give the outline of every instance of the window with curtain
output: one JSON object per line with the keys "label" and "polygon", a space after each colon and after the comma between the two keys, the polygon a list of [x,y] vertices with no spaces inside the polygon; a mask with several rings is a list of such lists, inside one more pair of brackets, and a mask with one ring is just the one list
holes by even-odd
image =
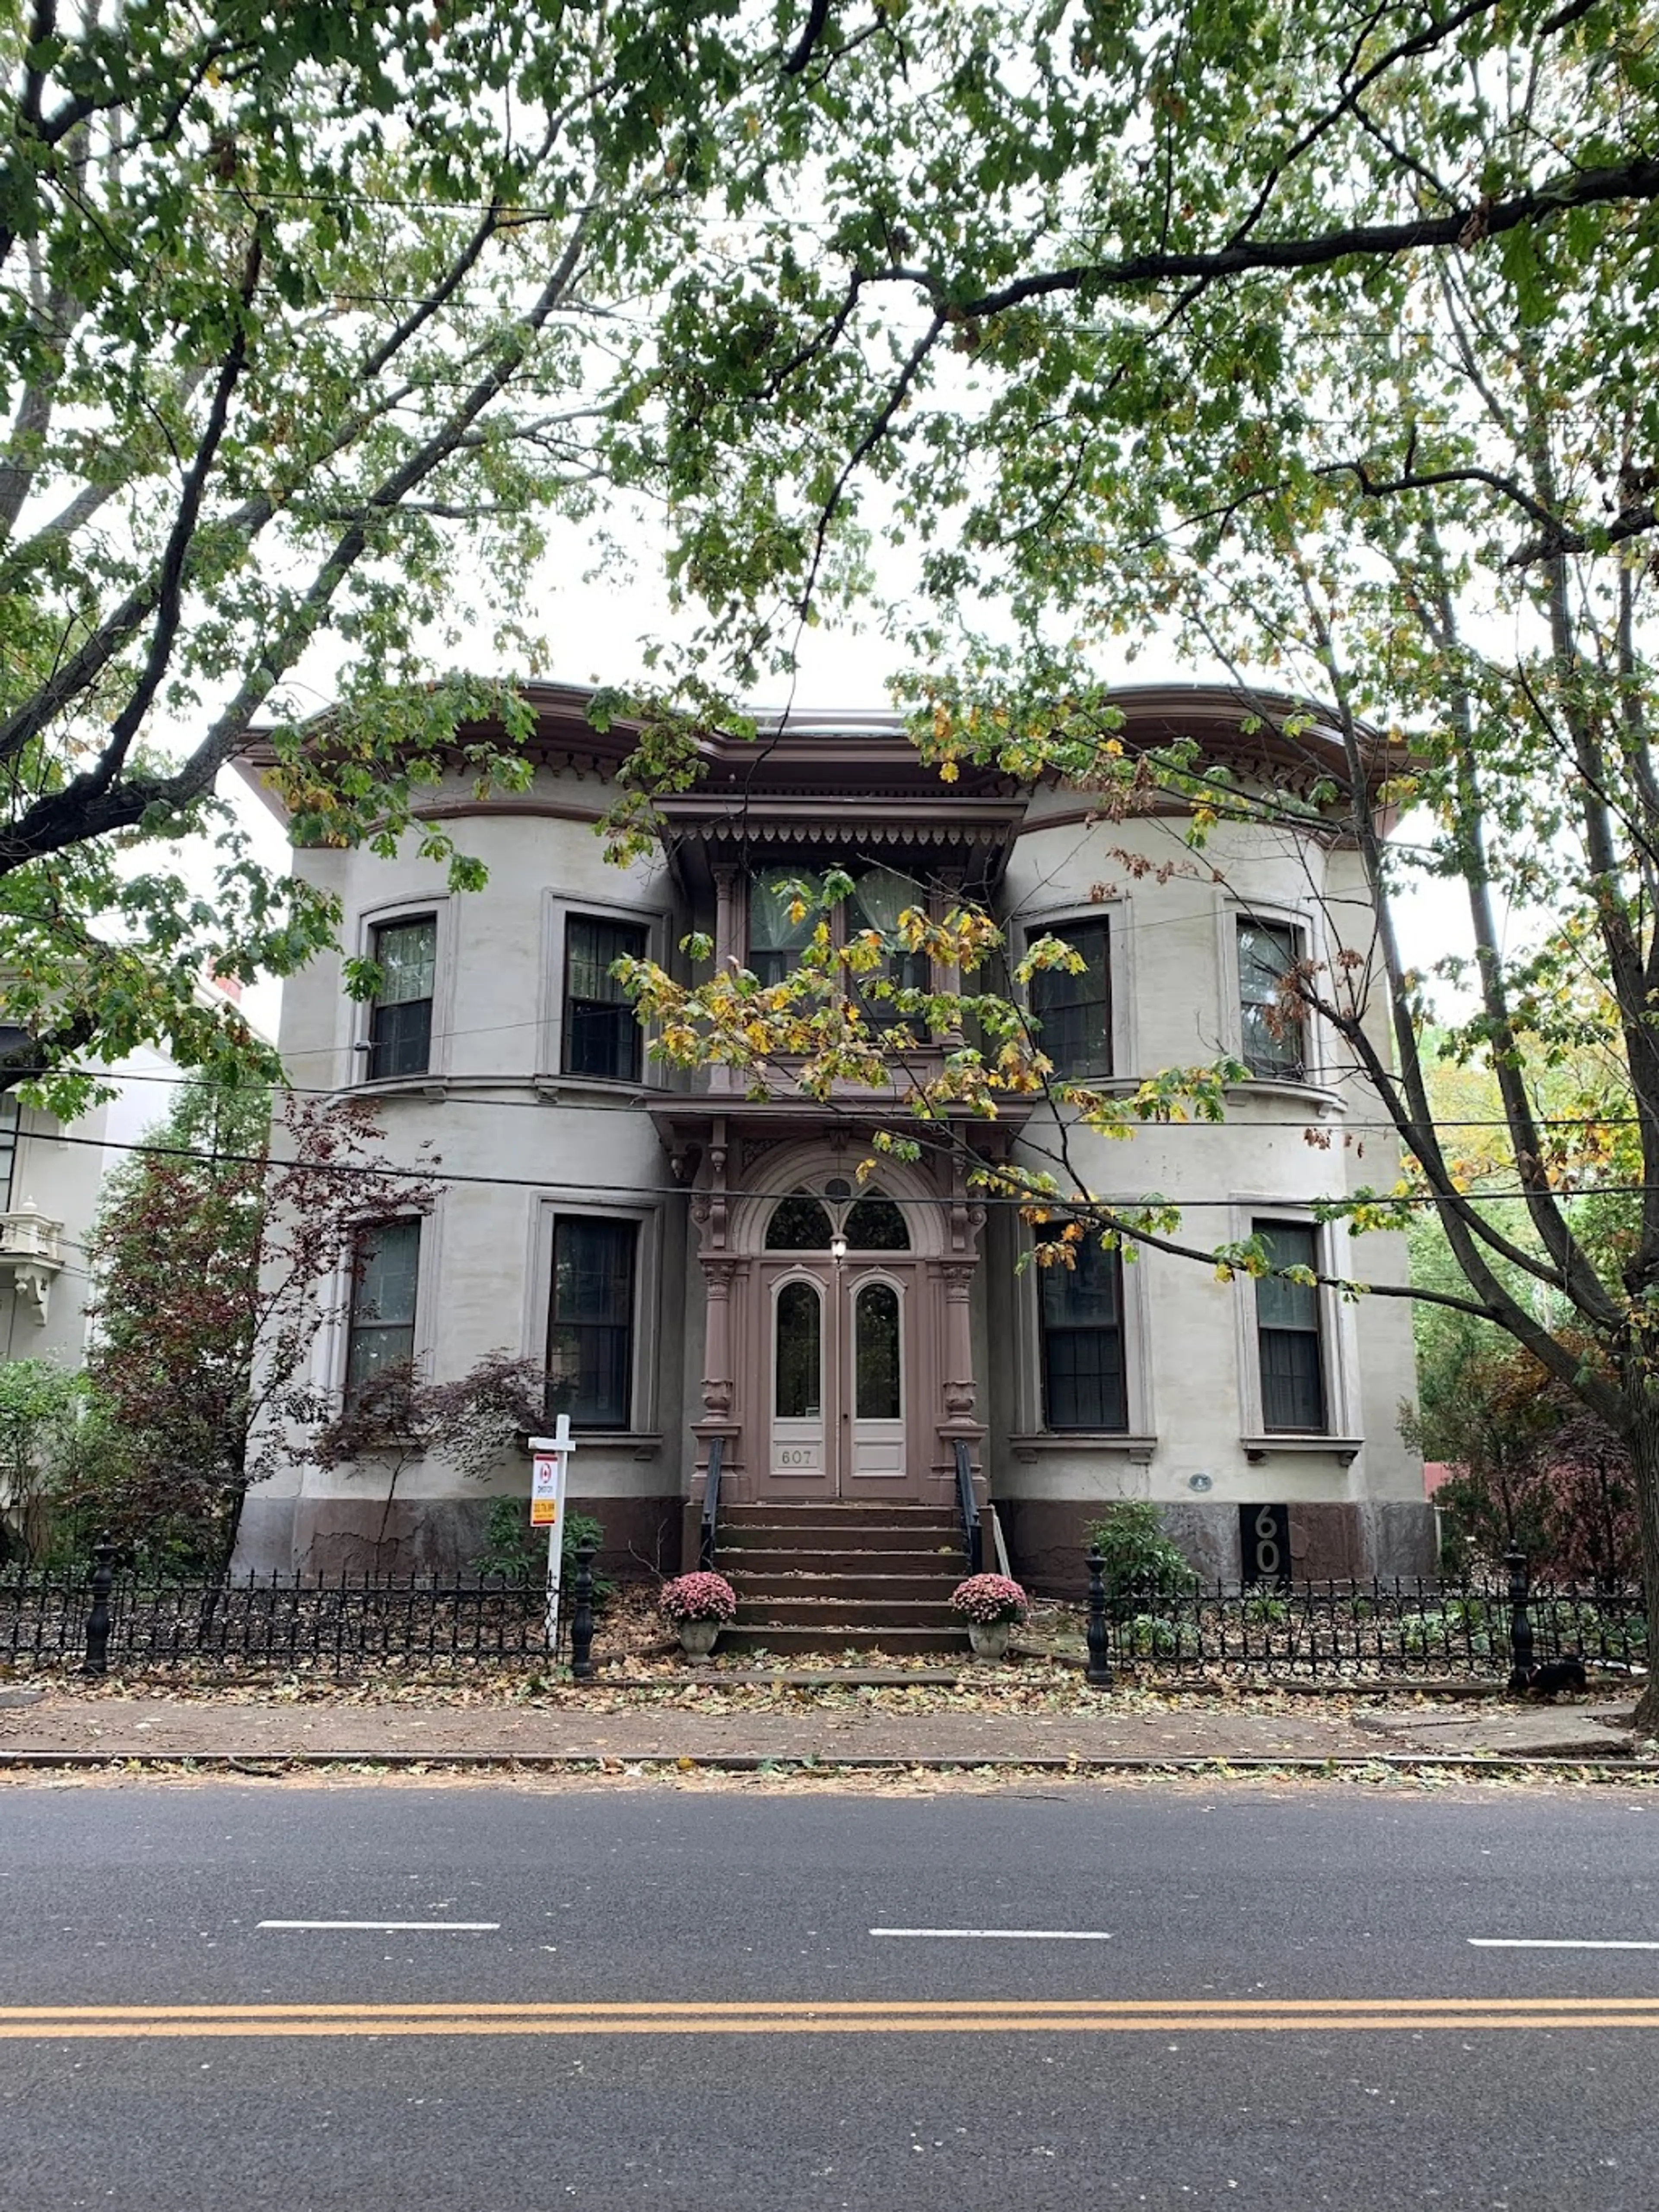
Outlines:
{"label": "window with curtain", "polygon": [[1304,956],[1301,933],[1290,924],[1264,923],[1241,918],[1237,925],[1237,939],[1243,1060],[1255,1076],[1298,1081],[1305,1073],[1305,1026],[1281,998],[1280,981],[1295,969]]}
{"label": "window with curtain", "polygon": [[428,914],[376,925],[371,932],[371,955],[380,971],[380,985],[371,1005],[368,1070],[370,1080],[425,1073],[430,1066],[436,944],[436,917]]}
{"label": "window with curtain", "polygon": [[548,1357],[550,1413],[568,1413],[574,1427],[626,1430],[630,1425],[637,1224],[568,1215],[556,1222]]}
{"label": "window with curtain", "polygon": [[[756,875],[750,882],[749,967],[761,982],[770,985],[785,981],[811,939],[823,910],[810,902],[822,893],[822,878],[808,870],[781,866]],[[804,889],[810,896],[798,919],[791,912]]]}
{"label": "window with curtain", "polygon": [[1062,923],[1036,933],[1054,935],[1083,957],[1085,967],[1078,974],[1050,968],[1033,971],[1029,982],[1029,1000],[1039,1046],[1061,1079],[1074,1081],[1112,1073],[1112,1024],[1109,921],[1103,917]]}
{"label": "window with curtain", "polygon": [[[1277,1432],[1323,1433],[1327,1425],[1321,1322],[1321,1300],[1318,1287],[1267,1276],[1254,1282],[1263,1429]],[[1252,1224],[1253,1233],[1263,1242],[1274,1267],[1317,1267],[1318,1235],[1311,1226],[1258,1220]]]}
{"label": "window with curtain", "polygon": [[[926,952],[906,950],[896,936],[899,917],[909,909],[926,907],[926,894],[915,881],[884,868],[870,868],[859,876],[843,908],[848,937],[869,930],[880,934],[886,948],[880,968],[856,979],[862,985],[878,975],[896,990],[929,991],[931,985],[931,963]],[[881,1027],[920,1029],[915,1018],[902,1014],[890,998],[863,991],[866,1018]]]}
{"label": "window with curtain", "polygon": [[1073,1248],[1073,1266],[1060,1261],[1037,1267],[1044,1425],[1053,1431],[1124,1431],[1127,1427],[1121,1258],[1091,1240]]}
{"label": "window with curtain", "polygon": [[641,925],[572,915],[567,918],[562,1046],[563,1073],[624,1081],[638,1081],[641,1065],[641,1033],[633,1009],[610,969],[618,958],[645,957],[648,932]]}
{"label": "window with curtain", "polygon": [[355,1399],[380,1370],[397,1364],[411,1365],[414,1360],[416,1310],[421,1235],[421,1222],[414,1219],[384,1224],[363,1235],[356,1251],[349,1312],[346,1370],[347,1401]]}

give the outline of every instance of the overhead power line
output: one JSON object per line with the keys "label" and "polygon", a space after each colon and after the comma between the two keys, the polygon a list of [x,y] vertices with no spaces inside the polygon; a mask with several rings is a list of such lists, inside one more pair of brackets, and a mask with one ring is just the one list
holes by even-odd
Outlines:
{"label": "overhead power line", "polygon": [[[1316,1105],[1303,1115],[1284,1116],[1252,1114],[1248,1120],[1213,1122],[1199,1120],[1143,1124],[1147,1129],[1305,1129],[1320,1126]],[[108,1069],[84,1067],[68,1071],[100,1080],[131,1081],[233,1094],[239,1089],[256,1087],[213,1085],[187,1073],[132,1071],[114,1077]],[[1607,1128],[1638,1126],[1638,1115],[1610,1113],[1580,1115],[1534,1115],[1534,1126],[1540,1129]],[[299,1097],[344,1098],[356,1097],[393,1101],[412,1094],[346,1085],[311,1085],[283,1083],[271,1088]],[[542,1099],[493,1098],[461,1094],[445,1097],[443,1109],[475,1108],[547,1114],[550,1107]],[[1510,1128],[1504,1116],[1436,1117],[1432,1125],[1438,1132]],[[466,1078],[471,1081],[523,1085],[534,1080],[555,1085],[583,1082],[586,1079],[544,1070],[532,1077],[514,1074]],[[1397,1124],[1384,1117],[1360,1119],[1344,1112],[1340,1122],[1323,1125],[1331,1130],[1400,1134]],[[685,1094],[635,1085],[635,1095],[666,1103],[684,1097]],[[434,1073],[425,1079],[440,1084],[447,1079]]]}
{"label": "overhead power line", "polygon": [[[325,1162],[221,1149],[205,1152],[189,1146],[139,1140],[117,1140],[62,1133],[51,1141],[84,1148],[200,1163],[253,1165],[272,1173],[293,1169],[343,1177],[363,1176],[413,1182],[607,1196],[690,1198],[695,1187],[684,1183],[566,1182],[550,1177],[507,1176],[374,1162]],[[1059,1194],[975,1193],[974,1203],[1018,1207],[1042,1204],[1075,1210],[1090,1206],[1120,1213],[1153,1208],[1255,1210],[1279,1204],[1304,1207],[1318,1205],[1432,1206],[1437,1202],[1432,1193],[1360,1196],[1338,1191],[1243,1199],[1232,1194],[1211,1197],[1164,1192],[1071,1200]],[[1659,1186],[1634,1183],[1598,1183],[1580,1192],[1550,1194],[1559,1199],[1642,1194]],[[1518,1187],[1511,1190],[1477,1190],[1463,1194],[1474,1202],[1522,1202],[1539,1194]],[[787,1189],[727,1188],[723,1194],[728,1200],[780,1199],[793,1194],[793,1186]],[[880,1194],[899,1206],[926,1209],[948,1204],[949,1199],[908,1197],[882,1188]]]}

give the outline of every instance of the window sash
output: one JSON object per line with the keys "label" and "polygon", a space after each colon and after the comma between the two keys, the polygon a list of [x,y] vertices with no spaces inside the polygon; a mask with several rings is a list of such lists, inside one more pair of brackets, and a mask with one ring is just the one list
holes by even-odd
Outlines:
{"label": "window sash", "polygon": [[630,1427],[637,1224],[571,1216],[556,1223],[548,1354],[550,1413],[568,1412],[574,1427],[623,1429]]}
{"label": "window sash", "polygon": [[371,1376],[395,1362],[413,1364],[421,1231],[419,1220],[387,1223],[362,1235],[356,1249],[349,1313],[345,1382],[348,1399],[356,1395]]}
{"label": "window sash", "polygon": [[432,1001],[428,1000],[387,1005],[375,1004],[371,1012],[368,1071],[371,1080],[427,1073],[430,1066]]}
{"label": "window sash", "polygon": [[[1317,1286],[1261,1277],[1255,1284],[1263,1430],[1273,1432],[1323,1433],[1328,1426],[1320,1293]],[[1317,1267],[1319,1239],[1314,1229],[1293,1224],[1255,1222],[1252,1232],[1262,1242],[1274,1267]]]}
{"label": "window sash", "polygon": [[1084,956],[1088,966],[1079,975],[1057,969],[1036,969],[1030,977],[1028,994],[1038,1046],[1062,1079],[1110,1075],[1113,1066],[1109,939],[1109,921],[1103,917],[1036,930],[1035,935],[1053,935]]}
{"label": "window sash", "polygon": [[1044,1426],[1052,1431],[1127,1431],[1128,1425],[1121,1256],[1087,1242],[1075,1249],[1073,1268],[1057,1264],[1038,1270]]}
{"label": "window sash", "polygon": [[370,1008],[368,1073],[371,1080],[425,1073],[430,1066],[433,1002],[435,978],[436,916],[422,916],[377,925],[371,933],[372,956],[381,971],[381,984]]}
{"label": "window sash", "polygon": [[1279,988],[1280,979],[1292,971],[1303,957],[1301,933],[1291,925],[1264,923],[1241,918],[1237,926],[1242,1057],[1253,1075],[1297,1079],[1305,1073],[1304,1025],[1285,1014]]}
{"label": "window sash", "polygon": [[619,957],[642,957],[647,948],[647,931],[643,925],[573,915],[566,922],[564,1021],[562,1033],[562,1068],[565,1073],[605,1079],[638,1081],[641,1073],[642,1041],[637,1018],[619,981],[610,975],[611,965]]}

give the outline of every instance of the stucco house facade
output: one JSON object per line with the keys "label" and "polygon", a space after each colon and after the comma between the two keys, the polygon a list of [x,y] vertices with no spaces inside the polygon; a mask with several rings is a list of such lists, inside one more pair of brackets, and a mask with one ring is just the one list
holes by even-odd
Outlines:
{"label": "stucco house facade", "polygon": [[[410,1356],[442,1379],[498,1348],[549,1364],[551,1408],[569,1411],[577,1440],[572,1498],[603,1519],[608,1554],[668,1570],[695,1562],[699,1504],[712,1449],[730,1506],[948,1505],[964,1445],[980,1496],[992,1500],[1013,1567],[1039,1588],[1077,1586],[1083,1529],[1106,1500],[1146,1498],[1207,1572],[1255,1571],[1253,1529],[1304,1574],[1431,1571],[1433,1519],[1397,1416],[1414,1382],[1407,1304],[1234,1280],[1173,1256],[1021,1269],[1028,1226],[972,1186],[971,1150],[1047,1145],[1042,1103],[857,1183],[873,1129],[905,1122],[893,1097],[849,1090],[821,1104],[776,1086],[758,1100],[727,1070],[683,1073],[654,1065],[608,970],[626,952],[683,966],[682,938],[707,932],[717,960],[781,975],[796,948],[779,880],[842,866],[855,878],[853,921],[884,929],[903,906],[974,894],[1000,917],[1012,951],[1051,931],[1082,953],[1086,970],[1041,984],[1043,1043],[1063,1072],[1127,1088],[1152,1070],[1238,1054],[1253,1067],[1220,1126],[1148,1126],[1127,1143],[1069,1133],[1079,1176],[1104,1195],[1185,1200],[1196,1242],[1262,1231],[1285,1254],[1381,1283],[1405,1280],[1403,1240],[1370,1234],[1360,1246],[1313,1218],[1319,1199],[1394,1176],[1374,1102],[1333,1039],[1265,1019],[1275,978],[1296,958],[1329,958],[1328,915],[1368,941],[1363,873],[1341,839],[1221,824],[1196,866],[1167,816],[1101,823],[1086,793],[969,770],[945,785],[889,716],[793,714],[758,744],[710,735],[703,779],[665,805],[664,848],[623,869],[606,864],[595,830],[631,733],[590,727],[585,691],[537,685],[532,787],[479,802],[459,779],[429,801],[489,871],[487,890],[453,896],[435,864],[356,850],[301,850],[295,866],[340,899],[347,949],[377,959],[385,983],[374,1005],[345,995],[337,963],[319,962],[287,985],[279,1046],[295,1085],[376,1097],[393,1158],[440,1154],[441,1194],[432,1215],[383,1233],[339,1323],[319,1339],[316,1382],[336,1393],[380,1358]],[[324,1473],[296,1463],[249,1497],[239,1560],[248,1568],[366,1565],[386,1486],[373,1462]],[[1188,734],[1249,775],[1312,775],[1321,739],[1278,745],[1231,693],[1176,684],[1121,692],[1127,746]],[[465,1567],[477,1546],[489,1498],[439,1462],[402,1468],[390,1527],[399,1566]],[[499,1490],[528,1492],[523,1463],[501,1469]]]}
{"label": "stucco house facade", "polygon": [[106,1071],[112,1095],[70,1124],[20,1102],[15,1092],[0,1094],[0,1359],[46,1358],[70,1371],[83,1364],[88,1329],[84,1310],[91,1291],[83,1244],[101,1204],[105,1181],[148,1131],[167,1114],[180,1079],[173,1062],[161,1052],[142,1047]]}

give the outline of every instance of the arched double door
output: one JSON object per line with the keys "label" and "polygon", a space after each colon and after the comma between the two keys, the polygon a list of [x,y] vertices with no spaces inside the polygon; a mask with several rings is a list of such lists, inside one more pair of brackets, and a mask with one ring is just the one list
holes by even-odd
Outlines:
{"label": "arched double door", "polygon": [[759,1269],[768,1411],[764,1486],[771,1494],[801,1497],[912,1496],[919,1476],[914,1403],[918,1353],[917,1265],[901,1206],[878,1192],[839,1200],[801,1190],[780,1200],[769,1222]]}

